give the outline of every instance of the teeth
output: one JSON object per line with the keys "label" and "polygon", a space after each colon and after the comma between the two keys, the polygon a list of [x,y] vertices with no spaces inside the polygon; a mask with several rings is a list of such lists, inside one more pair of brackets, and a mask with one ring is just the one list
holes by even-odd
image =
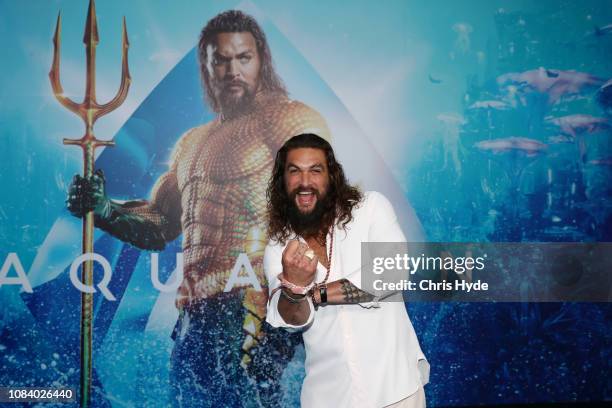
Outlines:
{"label": "teeth", "polygon": [[300,192],[297,194],[302,195],[309,195],[313,193],[309,192]]}

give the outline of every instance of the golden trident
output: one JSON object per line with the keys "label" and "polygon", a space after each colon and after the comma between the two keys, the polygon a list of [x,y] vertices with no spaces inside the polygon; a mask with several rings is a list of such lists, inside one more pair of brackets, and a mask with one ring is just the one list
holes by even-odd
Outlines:
{"label": "golden trident", "polygon": [[[86,85],[83,103],[76,103],[64,95],[60,80],[60,56],[61,12],[58,13],[56,29],[53,39],[54,49],[53,63],[49,75],[54,94],[60,103],[68,109],[81,117],[85,124],[85,134],[79,139],[63,139],[63,144],[80,146],[83,152],[84,170],[84,177],[89,178],[94,174],[94,153],[96,148],[102,146],[114,146],[114,142],[97,139],[93,132],[93,126],[97,119],[113,111],[123,103],[127,95],[131,80],[128,67],[128,42],[125,16],[123,20],[122,45],[122,74],[120,87],[116,95],[110,102],[101,105],[96,102],[95,71],[95,57],[96,47],[99,41],[94,0],[90,0],[83,41],[86,49]],[[80,407],[89,407],[90,398],[92,371],[92,350],[93,294],[82,292],[81,297],[80,355],[81,359],[80,384]],[[83,254],[93,254],[94,211],[89,211],[84,215],[82,245]],[[93,287],[93,260],[87,260],[83,265],[81,272],[81,279],[85,286]]]}

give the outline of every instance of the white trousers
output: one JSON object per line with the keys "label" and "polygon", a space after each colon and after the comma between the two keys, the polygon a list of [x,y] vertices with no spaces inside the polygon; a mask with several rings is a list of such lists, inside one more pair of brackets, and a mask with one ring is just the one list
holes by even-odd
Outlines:
{"label": "white trousers", "polygon": [[413,394],[406,398],[393,404],[389,405],[383,408],[425,408],[426,404],[425,395],[423,386],[420,386],[418,390]]}

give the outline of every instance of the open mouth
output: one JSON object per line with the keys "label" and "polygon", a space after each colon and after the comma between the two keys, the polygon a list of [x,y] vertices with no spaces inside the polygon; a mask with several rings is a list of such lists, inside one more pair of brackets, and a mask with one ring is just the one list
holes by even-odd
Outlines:
{"label": "open mouth", "polygon": [[311,191],[301,191],[296,194],[296,199],[298,207],[309,207],[313,205],[315,203],[316,197],[315,193]]}

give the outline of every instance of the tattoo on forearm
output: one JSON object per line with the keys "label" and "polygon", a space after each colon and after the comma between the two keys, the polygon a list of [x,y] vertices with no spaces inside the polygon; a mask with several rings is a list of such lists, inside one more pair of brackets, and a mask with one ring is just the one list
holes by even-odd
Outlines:
{"label": "tattoo on forearm", "polygon": [[343,298],[346,303],[360,303],[369,302],[373,300],[374,296],[371,294],[361,290],[354,286],[348,279],[343,279],[340,281],[341,285],[341,289],[343,294]]}

